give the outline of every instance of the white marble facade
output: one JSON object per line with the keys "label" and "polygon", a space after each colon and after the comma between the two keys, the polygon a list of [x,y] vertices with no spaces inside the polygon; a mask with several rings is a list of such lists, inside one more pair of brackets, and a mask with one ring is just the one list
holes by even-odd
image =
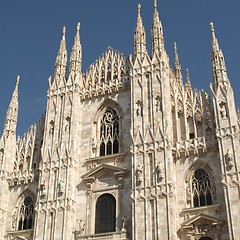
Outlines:
{"label": "white marble facade", "polygon": [[78,24],[73,48],[68,60],[66,46],[66,28],[63,29],[63,34],[55,64],[54,77],[49,80],[46,114],[21,137],[16,138],[16,132],[18,109],[18,91],[19,77],[7,112],[3,133],[0,140],[0,239],[13,240],[73,240],[113,239],[156,240],[160,239],[183,240],[238,240],[240,235],[240,150],[239,119],[235,106],[233,89],[228,78],[223,54],[218,44],[213,25],[211,22],[212,40],[212,60],[213,82],[210,95],[203,91],[193,90],[188,72],[186,83],[183,83],[182,73],[175,42],[175,66],[171,68],[164,44],[163,28],[159,17],[156,0],[154,0],[154,9],[151,35],[152,41],[152,53],[147,53],[146,34],[141,16],[141,5],[138,6],[137,24],[134,33],[134,54],[128,57],[110,47],[84,74],[81,69],[82,63],[82,49],[80,41],[80,24]]}

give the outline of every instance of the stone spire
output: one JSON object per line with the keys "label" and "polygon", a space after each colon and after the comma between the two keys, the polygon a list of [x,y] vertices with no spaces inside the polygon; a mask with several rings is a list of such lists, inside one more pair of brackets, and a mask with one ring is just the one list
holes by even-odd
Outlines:
{"label": "stone spire", "polygon": [[56,80],[61,77],[65,77],[66,75],[67,61],[67,57],[66,40],[65,36],[66,34],[66,27],[63,27],[63,31],[62,40],[61,38],[60,46],[57,57],[56,58],[55,69],[55,73],[54,77],[55,79]]}
{"label": "stone spire", "polygon": [[138,4],[138,11],[137,24],[134,33],[134,56],[136,59],[137,55],[141,60],[143,59],[146,52],[147,52],[146,45],[146,33],[144,28],[142,19],[141,14],[141,6],[142,5]]}
{"label": "stone spire", "polygon": [[174,70],[175,76],[178,82],[183,83],[182,75],[182,71],[181,66],[179,60],[178,52],[177,49],[177,45],[175,41],[174,43],[174,60],[175,58],[174,66]]}
{"label": "stone spire", "polygon": [[164,42],[163,31],[162,24],[160,20],[158,11],[157,10],[157,0],[154,0],[154,9],[153,20],[151,32],[152,32],[152,55],[155,53],[160,55],[164,50]]}
{"label": "stone spire", "polygon": [[16,134],[17,121],[18,115],[18,88],[20,77],[21,76],[17,76],[16,83],[16,85],[14,91],[12,95],[12,98],[8,108],[5,121],[4,126],[3,134],[9,133]]}
{"label": "stone spire", "polygon": [[78,23],[77,26],[77,31],[74,39],[74,43],[71,54],[70,59],[70,73],[72,72],[76,73],[81,72],[82,62],[82,49],[80,41],[80,23]]}
{"label": "stone spire", "polygon": [[219,46],[218,41],[215,34],[214,27],[213,23],[211,21],[210,26],[212,34],[212,53],[211,55],[212,69],[214,81],[214,85],[215,89],[218,87],[219,83],[229,83],[224,57],[222,51]]}

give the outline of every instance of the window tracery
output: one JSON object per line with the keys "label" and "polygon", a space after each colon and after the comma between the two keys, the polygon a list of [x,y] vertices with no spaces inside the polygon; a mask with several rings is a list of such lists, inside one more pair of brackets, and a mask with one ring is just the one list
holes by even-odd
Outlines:
{"label": "window tracery", "polygon": [[109,107],[105,112],[101,120],[100,125],[100,156],[103,156],[118,153],[119,151],[119,117],[116,111]]}
{"label": "window tracery", "polygon": [[31,229],[33,228],[34,220],[34,202],[32,198],[33,197],[28,196],[26,197],[25,197],[23,202],[19,210],[18,219],[18,230],[22,230]]}
{"label": "window tracery", "polygon": [[193,175],[191,179],[191,189],[192,205],[193,207],[197,207],[209,205],[212,205],[213,191],[213,189],[209,175],[204,169],[200,168],[199,168],[195,170]]}

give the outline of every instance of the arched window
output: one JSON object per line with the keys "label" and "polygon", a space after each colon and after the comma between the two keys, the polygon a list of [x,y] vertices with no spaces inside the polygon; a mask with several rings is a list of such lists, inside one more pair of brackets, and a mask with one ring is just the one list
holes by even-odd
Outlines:
{"label": "arched window", "polygon": [[96,235],[97,233],[114,232],[116,228],[116,201],[114,197],[110,194],[104,194],[98,198],[96,205],[95,225],[95,231]]}
{"label": "arched window", "polygon": [[18,230],[32,229],[33,228],[34,220],[34,202],[32,198],[33,197],[27,196],[24,200],[20,208],[18,218]]}
{"label": "arched window", "polygon": [[110,155],[111,154],[118,153],[119,151],[119,117],[115,110],[109,107],[105,112],[101,120],[100,127],[100,156]]}
{"label": "arched window", "polygon": [[192,175],[191,184],[192,196],[193,202],[193,206],[196,207],[204,206],[208,205],[212,205],[212,188],[210,178],[208,174],[204,169],[200,168],[199,168],[197,169],[196,169],[193,176]]}

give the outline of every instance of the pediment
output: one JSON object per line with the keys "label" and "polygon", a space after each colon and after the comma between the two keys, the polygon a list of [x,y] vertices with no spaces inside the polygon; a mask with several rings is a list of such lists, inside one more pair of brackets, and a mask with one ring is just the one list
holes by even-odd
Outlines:
{"label": "pediment", "polygon": [[93,180],[107,174],[108,175],[113,175],[117,177],[120,177],[126,174],[126,169],[115,166],[110,165],[106,164],[100,164],[100,165],[92,169],[83,175],[82,178],[84,181],[88,181],[92,179]]}
{"label": "pediment", "polygon": [[210,223],[212,225],[221,225],[223,224],[223,220],[214,216],[208,215],[206,214],[200,213],[188,219],[181,224],[181,227],[184,228],[191,228],[195,225],[199,224],[200,223]]}

